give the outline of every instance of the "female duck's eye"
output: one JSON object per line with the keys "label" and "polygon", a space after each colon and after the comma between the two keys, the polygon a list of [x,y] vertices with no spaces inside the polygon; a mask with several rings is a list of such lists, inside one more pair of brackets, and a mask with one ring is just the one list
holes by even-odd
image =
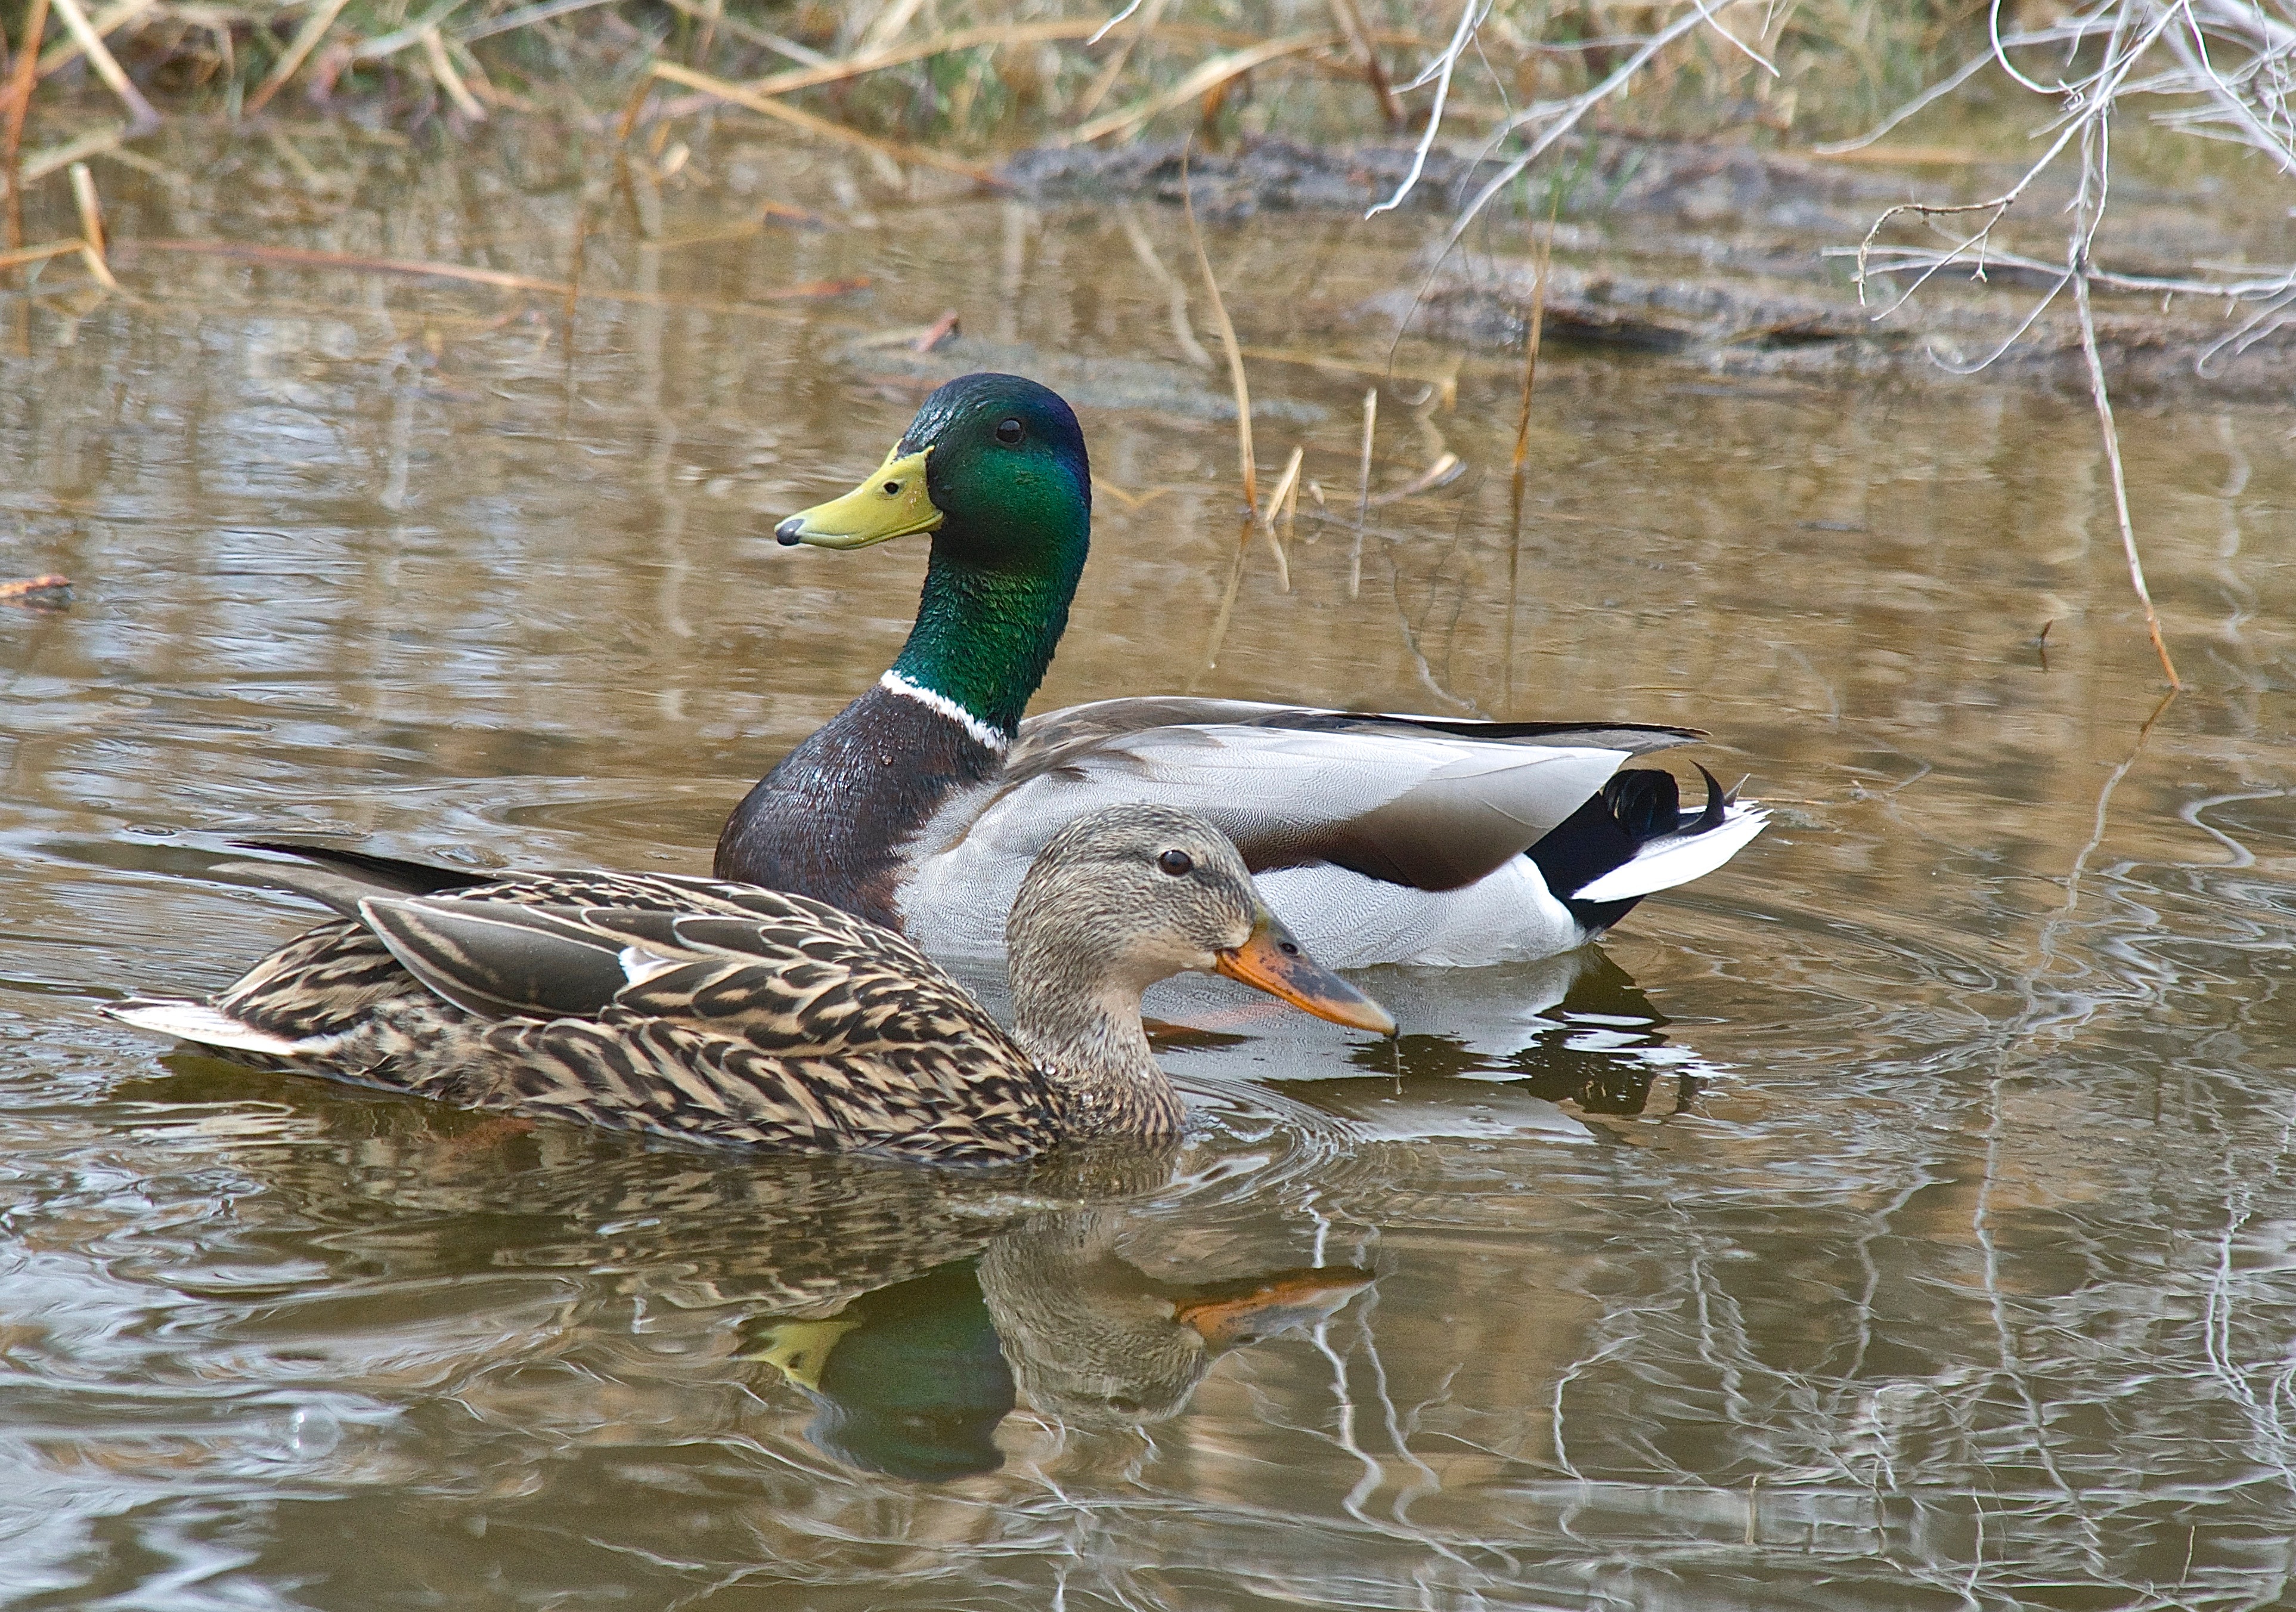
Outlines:
{"label": "female duck's eye", "polygon": [[1007,418],[998,423],[994,429],[994,435],[1000,443],[1010,446],[1017,443],[1022,439],[1023,428],[1021,422],[1016,418]]}
{"label": "female duck's eye", "polygon": [[1164,873],[1174,876],[1182,876],[1191,872],[1194,865],[1188,853],[1176,849],[1164,851],[1158,859],[1158,865]]}

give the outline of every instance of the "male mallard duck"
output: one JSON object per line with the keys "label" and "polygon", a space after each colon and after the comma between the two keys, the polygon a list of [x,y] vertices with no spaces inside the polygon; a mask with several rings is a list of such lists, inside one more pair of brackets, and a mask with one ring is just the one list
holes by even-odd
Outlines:
{"label": "male mallard duck", "polygon": [[[320,888],[347,917],[314,928],[273,953],[210,1002],[128,1001],[115,1016],[250,1062],[364,1082],[491,1111],[563,1117],[693,1140],[976,1162],[1022,1160],[1070,1139],[1168,1138],[1177,1130],[1182,1106],[1151,1052],[1139,1015],[1143,990],[1180,970],[1218,971],[1334,1021],[1390,1034],[1393,1024],[1375,1004],[1309,958],[1262,902],[1235,848],[1201,817],[1144,802],[1078,817],[1052,837],[1023,881],[1011,914],[1012,1034],[907,940],[817,900],[724,882],[666,876],[518,875],[430,895]],[[338,857],[333,864],[389,884],[400,870]]]}
{"label": "male mallard duck", "polygon": [[782,522],[779,540],[844,550],[929,532],[931,555],[914,630],[877,685],[777,764],[735,809],[716,851],[718,877],[802,891],[904,932],[930,952],[992,956],[1003,940],[1002,918],[1033,856],[1073,817],[1112,802],[1151,798],[1201,812],[1227,834],[1302,942],[1335,966],[1403,962],[1470,965],[1552,956],[1598,936],[1646,895],[1711,872],[1762,829],[1764,811],[1727,799],[1708,774],[1705,810],[1685,814],[1670,773],[1617,769],[1632,755],[1701,738],[1696,730],[1630,724],[1454,721],[1173,696],[1110,699],[1021,720],[1058,645],[1089,546],[1091,477],[1079,424],[1059,395],[1025,378],[980,373],[950,382],[929,397],[882,465],[855,491]]}

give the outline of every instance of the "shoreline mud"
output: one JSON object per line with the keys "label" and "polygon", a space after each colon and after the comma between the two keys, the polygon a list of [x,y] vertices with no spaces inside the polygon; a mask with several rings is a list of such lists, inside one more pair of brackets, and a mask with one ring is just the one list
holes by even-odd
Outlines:
{"label": "shoreline mud", "polygon": [[[1567,176],[1552,225],[1516,216],[1480,224],[1449,252],[1429,250],[1427,276],[1357,303],[1352,317],[1488,351],[1521,346],[1536,285],[1532,239],[1553,228],[1552,270],[1545,292],[1545,339],[1631,347],[1714,374],[1849,379],[1882,376],[1952,382],[1971,374],[2086,392],[2087,378],[2072,298],[2027,257],[1990,266],[1980,280],[1956,267],[1906,293],[1908,275],[1871,274],[1860,303],[1855,250],[1883,213],[1921,198],[1960,201],[1998,164],[1842,162],[1710,142],[1595,136],[1558,153],[1554,170]],[[2112,387],[2134,397],[2185,395],[2279,404],[2296,399],[2296,320],[2283,322],[2272,303],[2099,290],[2095,293],[2095,339]],[[1189,152],[1186,189],[1200,216],[1233,221],[1284,212],[1363,212],[1391,194],[1411,165],[1406,146],[1315,147],[1270,139],[1226,153]],[[2168,278],[2193,261],[2245,257],[2258,221],[2235,218],[2222,194],[2123,183],[2100,267]],[[1137,199],[1177,206],[1183,195],[1181,142],[1106,150],[1053,146],[1020,152],[999,173],[1021,195],[1046,205]],[[1405,205],[1423,215],[1446,215],[1496,168],[1435,153]],[[2063,198],[2038,192],[2022,204],[2022,220],[2046,243]],[[1898,228],[1892,241],[1935,234]]]}

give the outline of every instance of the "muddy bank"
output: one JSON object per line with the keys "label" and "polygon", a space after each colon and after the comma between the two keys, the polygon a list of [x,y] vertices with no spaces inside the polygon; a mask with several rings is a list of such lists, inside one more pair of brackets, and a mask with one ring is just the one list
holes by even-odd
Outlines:
{"label": "muddy bank", "polygon": [[[2079,331],[2067,292],[2034,317],[2054,276],[1996,263],[1981,281],[1962,268],[1936,276],[1899,305],[1907,277],[1869,276],[1861,303],[1852,251],[1888,208],[1913,200],[1962,203],[2005,189],[2017,170],[1968,152],[1912,150],[1907,162],[1841,162],[1718,144],[1601,136],[1559,147],[1550,172],[1564,177],[1544,316],[1549,338],[1631,345],[1712,372],[1846,378],[1885,374],[1950,382],[1996,353],[1987,375],[2086,390]],[[2190,394],[2277,403],[2296,396],[2296,329],[2217,299],[2099,292],[2095,297],[2095,335],[2112,384],[2131,394]],[[1431,224],[1430,276],[1358,301],[1332,316],[1341,325],[1388,325],[1423,336],[1499,349],[1521,342],[1535,281],[1523,217],[1496,210],[1437,266],[1431,232],[1498,169],[1438,152],[1406,204]],[[1320,149],[1269,140],[1232,152],[1192,154],[1185,184],[1201,216],[1236,219],[1293,211],[1362,211],[1390,196],[1410,169],[1407,147]],[[2194,262],[2270,264],[2287,256],[2287,220],[2249,216],[2228,186],[2206,180],[2172,188],[2118,179],[2097,262],[2123,275],[2186,276]],[[1184,188],[1180,145],[1170,142],[1109,151],[1062,148],[1022,152],[1003,172],[1021,193],[1049,204],[1136,198],[1178,205]],[[2035,185],[1995,237],[2002,250],[2048,262],[2062,258],[2062,195]],[[1937,246],[1946,240],[1908,218],[1882,240]]]}

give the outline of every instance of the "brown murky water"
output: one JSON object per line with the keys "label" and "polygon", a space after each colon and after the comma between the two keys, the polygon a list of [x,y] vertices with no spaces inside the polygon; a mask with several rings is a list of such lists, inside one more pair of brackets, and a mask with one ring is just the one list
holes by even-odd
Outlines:
{"label": "brown murky water", "polygon": [[[1232,427],[1180,411],[1208,392],[1117,210],[902,201],[875,175],[725,142],[662,194],[592,188],[589,282],[653,299],[584,303],[570,360],[554,296],[143,253],[122,276],[143,302],[42,302],[0,366],[0,575],[63,571],[80,584],[68,613],[0,613],[0,1603],[153,1608],[2264,1606],[2284,1600],[2296,1559],[2296,1184],[2289,1177],[2292,604],[2284,543],[2296,493],[2285,419],[2171,406],[2124,416],[2135,504],[2190,691],[2159,713],[2084,403],[1969,384],[1846,393],[1550,349],[1521,538],[1508,518],[1513,370],[1470,358],[1450,408],[1407,381],[1382,387],[1379,488],[1400,488],[1445,450],[1466,473],[1351,527],[1362,375],[1256,359],[1269,475],[1298,442],[1336,518],[1303,498],[1283,592],[1267,546],[1250,548],[1215,665],[1209,652],[1234,552]],[[745,783],[886,664],[908,621],[922,552],[783,553],[767,522],[874,465],[922,390],[906,354],[853,343],[954,309],[975,352],[1137,359],[1083,410],[1103,489],[1093,563],[1044,703],[1173,687],[1377,707],[1695,722],[1718,736],[1707,761],[1783,807],[1777,826],[1719,876],[1643,907],[1600,952],[1544,967],[1373,977],[1411,1032],[1394,1057],[1202,994],[1166,1005],[1206,1030],[1168,1053],[1204,1118],[1170,1179],[1097,1210],[908,1171],[684,1154],[175,1058],[92,1011],[119,991],[209,990],[308,916],[288,899],[190,879],[213,835],[349,835],[398,854],[695,870]],[[563,276],[575,206],[563,154],[516,148],[321,187],[253,148],[233,167],[112,198],[120,238],[232,235]],[[1386,333],[1341,316],[1405,273],[1425,225],[1292,218],[1213,234],[1248,345],[1383,363]],[[1319,1290],[1289,1332],[1210,1353],[1177,1335],[1168,1302],[1277,1271]],[[867,292],[731,312],[782,286],[851,275]],[[735,228],[768,198],[818,208],[821,227]],[[1187,261],[1176,218],[1136,220],[1176,272]]]}

